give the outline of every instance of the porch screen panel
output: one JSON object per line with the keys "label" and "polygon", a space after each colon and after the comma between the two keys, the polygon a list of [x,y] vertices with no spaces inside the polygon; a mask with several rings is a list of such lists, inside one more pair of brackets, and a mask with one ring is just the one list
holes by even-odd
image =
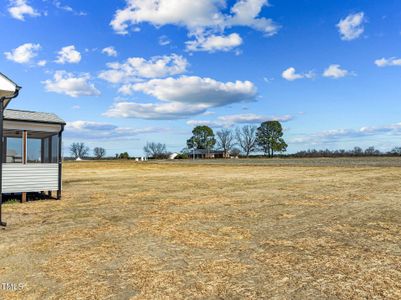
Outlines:
{"label": "porch screen panel", "polygon": [[21,137],[6,137],[6,163],[22,163],[22,141]]}
{"label": "porch screen panel", "polygon": [[50,147],[50,138],[45,138],[44,137],[42,146],[43,154],[43,163],[49,163],[51,162]]}
{"label": "porch screen panel", "polygon": [[27,142],[27,163],[41,163],[42,153],[42,143],[41,139],[36,138],[32,138],[28,137]]}
{"label": "porch screen panel", "polygon": [[59,145],[59,140],[58,135],[53,135],[51,138],[51,163],[58,163],[59,159],[58,157],[59,153],[58,151]]}

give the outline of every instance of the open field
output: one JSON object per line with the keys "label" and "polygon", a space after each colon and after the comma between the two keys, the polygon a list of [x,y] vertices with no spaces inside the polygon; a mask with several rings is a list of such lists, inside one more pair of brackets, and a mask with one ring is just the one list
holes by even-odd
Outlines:
{"label": "open field", "polygon": [[4,213],[9,228],[0,231],[0,282],[24,283],[23,290],[11,292],[0,291],[0,299],[147,299],[158,298],[181,299],[186,298],[209,299],[269,298],[284,299],[401,299],[401,159],[378,158],[359,160],[317,160],[231,161],[138,163],[132,162],[69,162],[64,165],[64,196],[62,201],[37,201],[24,204],[5,204]]}

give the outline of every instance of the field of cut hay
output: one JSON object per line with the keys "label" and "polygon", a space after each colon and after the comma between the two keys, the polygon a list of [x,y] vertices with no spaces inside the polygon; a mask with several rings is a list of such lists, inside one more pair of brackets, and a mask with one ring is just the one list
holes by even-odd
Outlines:
{"label": "field of cut hay", "polygon": [[[138,163],[127,161],[65,163],[63,201],[33,201],[25,204],[9,203],[4,206],[4,217],[8,224],[7,230],[0,230],[0,299],[248,299],[274,298],[279,299],[401,299],[401,168],[387,159],[379,162],[344,161],[328,160],[322,162],[295,160],[283,163],[266,163],[247,161],[212,162]],[[3,283],[22,284],[15,291],[5,291]]]}

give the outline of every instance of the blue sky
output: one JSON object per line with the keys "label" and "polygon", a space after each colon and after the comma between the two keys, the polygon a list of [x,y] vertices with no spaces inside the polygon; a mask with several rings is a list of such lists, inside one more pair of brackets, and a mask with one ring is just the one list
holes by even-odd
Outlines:
{"label": "blue sky", "polygon": [[164,142],[172,152],[182,149],[195,124],[208,124],[216,130],[276,119],[283,122],[289,152],[311,148],[345,148],[374,146],[384,151],[401,144],[401,2],[396,0],[377,1],[283,0],[201,0],[151,0],[89,1],[67,0],[2,0],[0,18],[0,35],[4,37],[0,47],[1,71],[24,88],[9,108],[54,112],[67,121],[65,148],[73,141],[84,141],[91,147],[104,146],[109,155],[127,150],[131,155],[142,155],[142,148],[147,141]]}

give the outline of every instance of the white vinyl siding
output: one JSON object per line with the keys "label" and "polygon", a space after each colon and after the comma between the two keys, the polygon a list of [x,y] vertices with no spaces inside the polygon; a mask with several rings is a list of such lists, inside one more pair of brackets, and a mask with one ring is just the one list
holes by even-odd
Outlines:
{"label": "white vinyl siding", "polygon": [[3,164],[3,193],[14,193],[29,192],[52,191],[58,190],[58,163],[52,164]]}

